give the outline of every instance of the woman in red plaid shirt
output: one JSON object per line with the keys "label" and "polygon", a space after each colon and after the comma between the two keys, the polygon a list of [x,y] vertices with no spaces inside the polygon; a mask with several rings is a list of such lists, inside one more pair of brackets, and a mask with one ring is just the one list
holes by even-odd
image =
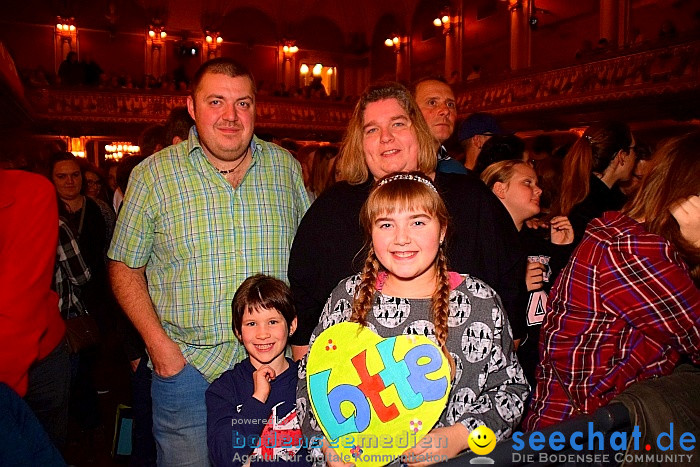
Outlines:
{"label": "woman in red plaid shirt", "polygon": [[537,370],[537,385],[524,426],[529,430],[539,429],[567,419],[580,413],[592,413],[635,382],[672,373],[682,355],[700,365],[700,182],[700,131],[668,141],[657,153],[636,197],[620,212],[609,212],[589,224],[583,239],[554,285],[549,298],[549,309],[542,327],[540,351],[541,362]]}

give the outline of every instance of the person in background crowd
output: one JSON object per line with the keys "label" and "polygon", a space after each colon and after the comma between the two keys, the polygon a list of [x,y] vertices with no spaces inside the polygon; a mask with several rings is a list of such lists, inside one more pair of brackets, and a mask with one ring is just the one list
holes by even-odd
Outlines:
{"label": "person in background crowd", "polygon": [[[86,196],[88,196],[99,206],[105,225],[105,241],[104,246],[108,245],[111,240],[116,220],[115,212],[112,207],[105,187],[106,183],[102,171],[89,162],[81,160],[79,162],[81,166],[83,178],[85,182],[82,190]],[[106,259],[106,248],[104,252]]]}
{"label": "person in background crowd", "polygon": [[58,76],[60,83],[65,86],[78,86],[84,84],[85,78],[84,68],[79,62],[77,53],[71,50],[67,55],[65,60],[60,65],[58,71]]}
{"label": "person in background crowd", "polygon": [[123,194],[119,188],[117,182],[117,169],[119,165],[118,163],[113,163],[108,165],[107,174],[108,172],[107,181],[108,185],[112,193],[112,205],[116,213],[118,213],[120,209],[121,205],[123,201]]}
{"label": "person in background crowd", "polygon": [[537,174],[540,188],[542,189],[542,194],[540,198],[540,203],[541,213],[546,217],[551,215],[551,211],[554,200],[558,199],[560,195],[563,166],[563,160],[557,157],[549,157],[541,160],[536,161],[535,170]]}
{"label": "person in background crowd", "polygon": [[83,177],[80,165],[76,157],[70,152],[58,152],[51,157],[49,168],[52,180],[58,195],[58,211],[72,230],[78,242],[82,254],[92,274],[92,279],[83,288],[83,297],[85,304],[101,325],[101,329],[108,329],[109,318],[104,311],[104,299],[110,294],[107,282],[105,258],[108,228],[98,204],[91,198],[83,195]]}
{"label": "person in background crowd", "polygon": [[0,294],[0,342],[0,382],[5,383],[28,403],[57,447],[62,448],[67,436],[67,416],[70,376],[70,364],[64,336],[65,326],[58,312],[58,296],[51,288],[58,235],[58,214],[55,191],[43,176],[26,172],[0,169],[0,232],[0,283],[2,287]]}
{"label": "person in background crowd", "polygon": [[493,135],[483,145],[473,170],[476,175],[480,176],[484,169],[494,163],[502,161],[516,159],[525,160],[525,144],[522,139],[514,135]]}
{"label": "person in background crowd", "polygon": [[432,134],[439,144],[437,155],[438,161],[436,171],[441,172],[466,174],[467,172],[463,165],[449,156],[444,144],[454,131],[457,112],[455,97],[450,85],[441,77],[429,77],[417,81],[412,87],[412,94]]}
{"label": "person in background crowd", "polygon": [[481,66],[478,64],[473,64],[470,72],[467,76],[466,80],[469,81],[476,80],[480,78],[481,76]]}
{"label": "person in background crowd", "polygon": [[653,152],[650,145],[645,143],[637,142],[635,146],[636,163],[632,175],[629,180],[621,183],[619,187],[620,189],[627,199],[633,198],[639,188],[642,179],[647,172],[650,166],[650,160]]}
{"label": "person in background crowd", "polygon": [[568,260],[572,250],[573,230],[567,218],[562,216],[553,218],[547,222],[534,223],[532,228],[525,223],[540,213],[539,199],[542,191],[537,184],[537,175],[529,163],[518,159],[497,162],[487,167],[481,174],[481,179],[498,197],[509,212],[518,231],[522,247],[529,258],[524,278],[529,297],[526,311],[527,337],[519,346],[517,350],[518,357],[529,383],[533,388],[536,383],[534,376],[538,361],[539,335],[547,304],[547,295],[554,280]]}
{"label": "person in background crowd", "polygon": [[581,240],[587,224],[593,219],[599,217],[606,211],[615,211],[621,209],[626,200],[618,185],[631,177],[635,164],[635,141],[630,129],[626,124],[619,122],[597,124],[589,127],[570,149],[564,160],[564,169],[558,206],[554,210],[556,214],[569,217],[575,232],[575,245]]}
{"label": "person in background crowd", "polygon": [[151,125],[143,130],[139,136],[138,143],[141,155],[145,156],[149,156],[159,151],[169,144],[166,144],[165,127],[162,125]]}
{"label": "person in background crowd", "polygon": [[293,154],[296,160],[300,163],[305,187],[310,200],[313,201],[315,198],[311,187],[314,159],[314,152],[321,146],[317,143],[309,143],[304,145],[299,146],[296,152]]}
{"label": "person in background crowd", "polygon": [[[670,374],[684,357],[696,365],[700,364],[700,213],[700,159],[698,155],[700,132],[696,131],[669,141],[658,149],[635,197],[619,212],[608,212],[590,223],[581,242],[553,286],[541,334],[540,363],[537,369],[537,385],[525,424],[527,430],[540,429],[582,413],[591,414],[636,382]],[[678,389],[697,399],[697,387]]]}
{"label": "person in background crowd", "polygon": [[434,178],[435,185],[445,201],[454,229],[446,241],[447,256],[453,269],[479,277],[499,293],[509,317],[516,340],[524,335],[526,292],[522,279],[526,264],[513,223],[504,207],[480,180],[467,175],[435,172],[437,144],[417,105],[406,88],[398,83],[385,83],[368,87],[355,107],[341,150],[339,165],[342,181],[329,188],[314,202],[302,221],[294,239],[289,262],[289,278],[299,319],[299,328],[290,340],[295,358],[299,359],[306,353],[311,335],[329,295],[340,280],[359,271],[364,239],[358,221],[361,206],[367,198],[373,182],[392,172],[418,170]]}
{"label": "person in background crowd", "polygon": [[298,224],[309,205],[298,164],[287,151],[254,137],[255,109],[255,81],[246,67],[228,58],[218,58],[203,63],[193,78],[192,92],[188,99],[188,110],[195,122],[188,139],[151,156],[133,170],[109,254],[112,286],[121,306],[143,338],[152,364],[153,432],[156,440],[158,464],[208,466],[205,394],[210,382],[244,358],[245,352],[236,339],[231,323],[230,302],[240,283],[251,274],[262,272],[285,280],[290,245]]}
{"label": "person in background crowd", "polygon": [[329,187],[335,183],[335,170],[338,151],[337,146],[325,145],[317,148],[313,153],[313,161],[312,172],[310,178],[310,189],[313,195],[312,200],[314,200]]}
{"label": "person in background crowd", "polygon": [[495,117],[487,113],[473,113],[466,118],[460,125],[458,133],[458,138],[465,152],[465,166],[469,171],[474,170],[478,158],[484,144],[494,135],[500,135],[505,134],[496,120]]}
{"label": "person in background crowd", "polygon": [[[179,106],[181,107],[176,107],[171,110],[164,126],[165,128],[164,147],[177,144],[187,139],[190,129],[195,123],[185,106]],[[150,155],[141,153],[144,155]]]}
{"label": "person in background crowd", "polygon": [[100,78],[103,72],[102,68],[98,64],[90,54],[84,54],[84,59],[81,64],[83,68],[84,72],[84,81],[85,85],[90,86],[95,86],[95,87],[99,84]]}
{"label": "person in background crowd", "polygon": [[108,202],[107,186],[105,178],[101,170],[88,162],[84,162],[82,165],[85,182],[84,194],[94,199],[99,199],[105,202]]}
{"label": "person in background crowd", "polygon": [[539,164],[543,163],[552,157],[554,149],[554,145],[552,137],[546,134],[540,134],[535,137],[532,146],[532,150],[529,154],[528,162],[537,170]]}
{"label": "person in background crowd", "polygon": [[[82,303],[97,323],[100,331],[100,343],[96,346],[83,349],[70,355],[73,375],[71,387],[71,413],[76,417],[81,429],[86,430],[91,443],[101,430],[97,386],[102,390],[108,391],[105,379],[98,376],[98,371],[104,367],[100,363],[108,359],[111,353],[107,346],[114,335],[116,313],[113,306],[113,299],[107,280],[105,257],[107,233],[107,226],[100,208],[96,201],[83,194],[84,181],[80,163],[71,152],[59,152],[52,155],[49,164],[49,171],[58,196],[58,213],[70,228],[78,244],[82,256],[90,271],[90,280],[80,286]],[[94,446],[90,445],[85,448],[91,450]],[[106,376],[103,372],[99,376]]]}

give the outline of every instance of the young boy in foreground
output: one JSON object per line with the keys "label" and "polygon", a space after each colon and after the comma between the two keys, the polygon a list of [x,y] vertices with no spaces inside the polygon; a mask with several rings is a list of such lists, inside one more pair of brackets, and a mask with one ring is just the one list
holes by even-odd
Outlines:
{"label": "young boy in foreground", "polygon": [[232,304],[234,331],[250,356],[221,375],[206,391],[207,418],[207,440],[210,458],[214,465],[244,465],[259,466],[283,462],[292,465],[309,465],[306,448],[303,442],[295,404],[297,380],[297,363],[285,357],[287,339],[296,330],[297,320],[290,290],[284,282],[261,274],[247,278],[236,292]]}

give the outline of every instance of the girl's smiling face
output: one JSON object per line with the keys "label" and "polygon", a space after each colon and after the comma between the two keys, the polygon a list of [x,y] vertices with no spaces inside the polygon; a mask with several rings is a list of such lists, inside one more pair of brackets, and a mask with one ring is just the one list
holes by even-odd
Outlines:
{"label": "girl's smiling face", "polygon": [[428,291],[427,296],[431,295],[435,288],[435,263],[440,245],[445,235],[445,229],[434,216],[421,209],[409,209],[382,214],[376,218],[372,227],[372,243],[376,257],[389,274],[386,285],[408,287],[409,296],[425,296],[424,290]]}

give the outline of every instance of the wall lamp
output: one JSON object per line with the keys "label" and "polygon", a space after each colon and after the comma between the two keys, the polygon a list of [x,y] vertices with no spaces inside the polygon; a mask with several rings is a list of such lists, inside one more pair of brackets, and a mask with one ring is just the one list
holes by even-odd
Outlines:
{"label": "wall lamp", "polygon": [[65,18],[58,16],[57,19],[57,23],[55,28],[56,34],[60,37],[62,41],[70,43],[76,38],[77,32],[77,28],[74,21],[75,21],[73,17]]}
{"label": "wall lamp", "polygon": [[284,59],[287,61],[291,61],[293,57],[299,50],[298,46],[296,46],[294,41],[285,41],[284,45],[282,49],[284,55]]}
{"label": "wall lamp", "polygon": [[388,38],[384,41],[385,46],[394,48],[394,52],[398,54],[399,53],[401,52],[402,44],[401,38],[397,35],[393,34]]}
{"label": "wall lamp", "polygon": [[164,26],[160,25],[150,25],[147,35],[147,39],[153,47],[160,47],[163,41],[167,36]]}
{"label": "wall lamp", "polygon": [[451,15],[450,8],[445,8],[441,11],[440,15],[433,20],[433,25],[437,27],[443,27],[442,31],[444,35],[448,35],[453,33],[453,24],[455,19]]}

